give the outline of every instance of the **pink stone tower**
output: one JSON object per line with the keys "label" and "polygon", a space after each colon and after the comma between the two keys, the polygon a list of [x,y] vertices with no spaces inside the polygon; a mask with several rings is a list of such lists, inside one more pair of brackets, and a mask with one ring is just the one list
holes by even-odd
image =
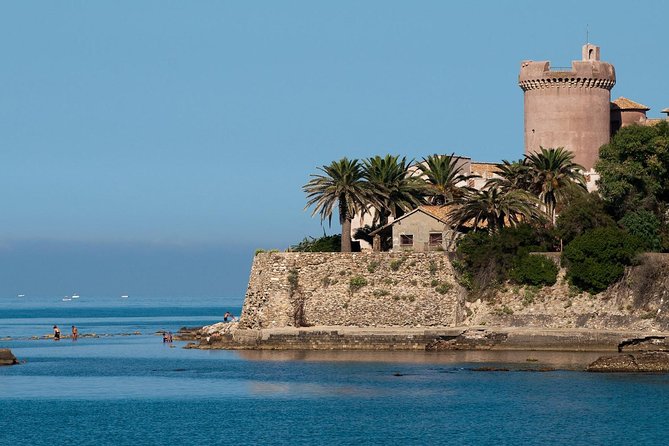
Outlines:
{"label": "pink stone tower", "polygon": [[600,61],[600,48],[591,44],[583,45],[581,61],[573,61],[570,68],[551,67],[549,61],[523,61],[520,68],[519,85],[524,93],[525,154],[539,151],[540,146],[547,148],[563,147],[575,153],[575,162],[583,166],[588,171],[592,169],[598,158],[599,148],[609,142],[611,131],[610,91],[616,82],[615,70],[612,64]]}

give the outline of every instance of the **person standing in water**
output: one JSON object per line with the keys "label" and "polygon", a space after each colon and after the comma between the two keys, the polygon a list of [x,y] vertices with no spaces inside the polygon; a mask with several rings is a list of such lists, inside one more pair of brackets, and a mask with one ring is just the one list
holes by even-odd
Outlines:
{"label": "person standing in water", "polygon": [[60,341],[60,334],[61,336],[60,330],[57,325],[54,325],[53,328],[54,336],[54,340],[58,341],[59,339]]}
{"label": "person standing in water", "polygon": [[75,341],[78,339],[78,330],[76,326],[72,325],[72,340]]}

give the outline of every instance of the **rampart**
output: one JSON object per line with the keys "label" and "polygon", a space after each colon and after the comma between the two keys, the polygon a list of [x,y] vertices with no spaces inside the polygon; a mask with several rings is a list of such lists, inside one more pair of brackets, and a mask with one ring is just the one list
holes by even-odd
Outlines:
{"label": "rampart", "polygon": [[[562,268],[556,285],[543,288],[505,284],[483,299],[468,294],[457,283],[451,262],[444,252],[404,253],[367,253],[260,253],[254,260],[240,323],[220,323],[194,330],[184,329],[179,338],[194,341],[188,348],[205,348],[291,350],[459,350],[615,350],[628,345],[669,342],[669,255],[652,253],[640,256],[636,265],[628,268],[622,281],[596,296],[569,287]],[[544,254],[558,261],[557,254]]]}
{"label": "rampart", "polygon": [[255,256],[240,321],[240,328],[306,327],[313,326],[398,327],[455,326],[462,322],[465,292],[456,281],[452,265],[444,252],[421,253],[364,253],[262,253]]}

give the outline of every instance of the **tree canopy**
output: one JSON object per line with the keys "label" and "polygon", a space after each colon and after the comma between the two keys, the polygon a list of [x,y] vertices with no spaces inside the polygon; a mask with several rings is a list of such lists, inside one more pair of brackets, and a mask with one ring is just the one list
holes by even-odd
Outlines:
{"label": "tree canopy", "polygon": [[631,125],[620,129],[608,144],[601,147],[600,158],[594,167],[600,175],[598,183],[599,192],[616,218],[620,218],[628,212],[641,208],[656,211],[669,201],[669,125],[666,121],[650,126]]}

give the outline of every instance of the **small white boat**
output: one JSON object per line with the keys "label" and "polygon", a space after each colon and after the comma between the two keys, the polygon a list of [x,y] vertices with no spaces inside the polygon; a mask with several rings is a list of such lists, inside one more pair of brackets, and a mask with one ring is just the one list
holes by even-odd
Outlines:
{"label": "small white boat", "polygon": [[70,297],[73,299],[78,299],[80,296],[78,294],[74,294]]}
{"label": "small white boat", "polygon": [[66,296],[62,298],[62,301],[69,301],[73,300],[68,296]]}
{"label": "small white boat", "polygon": [[130,296],[126,295],[121,295],[121,298],[127,298]]}
{"label": "small white boat", "polygon": [[16,296],[20,298],[25,297],[25,294],[19,294]]}

